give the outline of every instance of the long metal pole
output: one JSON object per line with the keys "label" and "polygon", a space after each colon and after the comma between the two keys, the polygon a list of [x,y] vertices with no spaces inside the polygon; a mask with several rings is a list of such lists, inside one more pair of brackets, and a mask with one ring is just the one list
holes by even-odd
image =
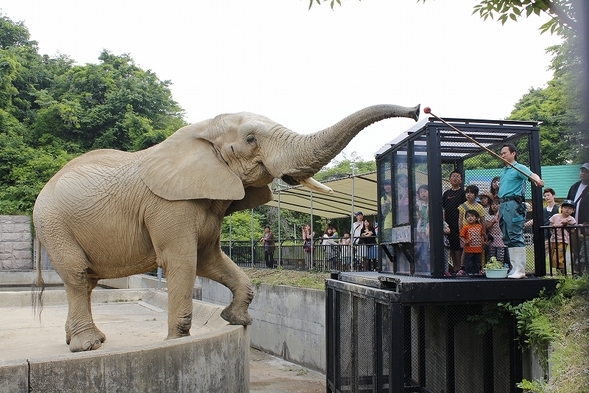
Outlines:
{"label": "long metal pole", "polygon": [[251,216],[250,223],[251,229],[250,227],[251,239],[251,260],[252,268],[255,267],[255,255],[254,236],[254,210],[252,207],[251,212]]}
{"label": "long metal pole", "polygon": [[281,230],[281,184],[279,179],[278,181],[278,241],[279,245],[278,250],[278,261],[277,265],[278,267],[282,266],[282,251]]}
{"label": "long metal pole", "polygon": [[427,114],[429,114],[433,117],[454,130],[464,137],[471,141],[473,143],[485,150],[492,155],[502,161],[506,164],[525,176],[535,184],[536,180],[531,177],[531,176],[515,166],[493,151],[485,146],[481,144],[473,138],[446,121],[432,113],[430,107],[425,107],[423,111]]}

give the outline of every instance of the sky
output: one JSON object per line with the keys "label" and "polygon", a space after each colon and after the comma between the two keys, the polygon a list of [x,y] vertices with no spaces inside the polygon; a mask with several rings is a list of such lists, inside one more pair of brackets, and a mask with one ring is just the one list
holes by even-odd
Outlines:
{"label": "sky", "polygon": [[[533,17],[504,25],[494,20],[484,21],[471,11],[476,1],[428,0],[424,3],[411,0],[344,0],[332,10],[328,2],[308,8],[309,0],[165,0],[148,0],[143,2],[104,0],[97,2],[74,0],[2,0],[0,12],[15,22],[22,21],[38,44],[40,55],[67,55],[79,64],[98,63],[101,51],[105,49],[116,55],[127,54],[144,70],[151,70],[162,80],[170,80],[173,98],[185,111],[185,119],[192,123],[226,113],[246,111],[261,114],[297,132],[306,134],[320,130],[367,106],[378,104],[415,105],[429,106],[437,116],[482,119],[503,119],[508,117],[516,102],[532,88],[544,87],[552,76],[547,48],[560,42],[558,37],[540,33],[538,29],[548,18]],[[337,160],[357,156],[370,161],[379,149],[415,123],[409,119],[393,118],[371,125],[354,138]]]}

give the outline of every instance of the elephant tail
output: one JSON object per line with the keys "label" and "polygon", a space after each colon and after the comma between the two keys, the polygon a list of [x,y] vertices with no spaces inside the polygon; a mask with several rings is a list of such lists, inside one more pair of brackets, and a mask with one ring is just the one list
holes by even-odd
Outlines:
{"label": "elephant tail", "polygon": [[43,301],[42,296],[45,288],[44,281],[42,276],[41,255],[41,244],[37,236],[36,238],[35,243],[36,252],[36,256],[35,260],[36,264],[37,274],[36,280],[32,283],[31,298],[31,302],[34,314],[38,315],[40,321],[43,307]]}

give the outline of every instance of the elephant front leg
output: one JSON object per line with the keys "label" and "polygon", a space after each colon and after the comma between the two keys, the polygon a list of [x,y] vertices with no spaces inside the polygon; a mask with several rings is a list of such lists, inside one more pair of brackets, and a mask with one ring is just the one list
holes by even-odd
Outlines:
{"label": "elephant front leg", "polygon": [[175,268],[168,266],[166,270],[166,277],[168,289],[168,335],[166,339],[171,339],[189,336],[192,323],[192,310],[193,312],[192,295],[196,276],[195,259],[192,259],[190,264],[179,268]]}
{"label": "elephant front leg", "polygon": [[221,312],[221,317],[233,325],[250,325],[253,319],[248,312],[248,308],[254,296],[252,285],[249,278],[232,260],[219,250],[220,256],[213,258],[208,258],[203,262],[201,258],[197,267],[197,275],[211,279],[224,285],[232,291],[233,297],[232,302]]}

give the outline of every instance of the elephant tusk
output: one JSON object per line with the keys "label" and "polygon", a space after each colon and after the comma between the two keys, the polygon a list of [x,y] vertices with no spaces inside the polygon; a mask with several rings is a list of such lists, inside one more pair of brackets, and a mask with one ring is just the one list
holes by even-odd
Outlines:
{"label": "elephant tusk", "polygon": [[330,194],[334,192],[332,189],[317,181],[311,177],[307,178],[299,181],[300,184],[312,190],[324,193],[326,193]]}

